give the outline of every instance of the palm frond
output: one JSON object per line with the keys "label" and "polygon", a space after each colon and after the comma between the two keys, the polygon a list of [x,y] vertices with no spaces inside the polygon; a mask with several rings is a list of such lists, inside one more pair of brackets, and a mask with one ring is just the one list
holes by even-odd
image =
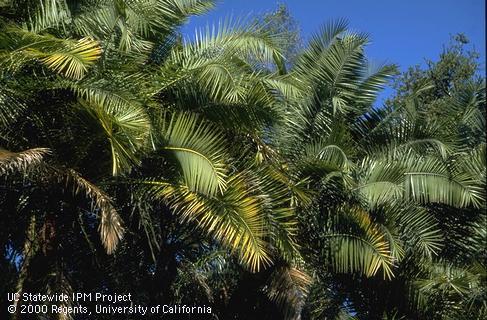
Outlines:
{"label": "palm frond", "polygon": [[3,33],[2,34],[8,44],[7,52],[0,56],[0,63],[11,69],[17,69],[31,61],[37,61],[56,72],[73,79],[81,79],[86,73],[89,67],[95,63],[100,58],[102,51],[98,42],[90,38],[86,37],[79,40],[63,39],[57,38],[51,35],[44,35],[36,34],[20,28],[10,26],[5,29],[7,36]]}
{"label": "palm frond", "polygon": [[81,176],[75,171],[71,169],[63,170],[54,169],[58,176],[58,179],[63,180],[66,184],[71,186],[73,193],[85,195],[92,203],[93,210],[98,213],[100,220],[99,230],[102,243],[104,246],[108,254],[112,254],[115,250],[118,244],[123,237],[124,229],[121,218],[113,205],[110,197],[102,190]]}
{"label": "palm frond", "polygon": [[98,42],[88,38],[83,38],[72,44],[71,46],[59,51],[46,53],[31,47],[27,49],[28,54],[39,59],[44,64],[51,69],[66,76],[66,77],[76,79],[81,79],[87,71],[87,67],[95,62],[101,55],[101,49],[99,46]]}
{"label": "palm frond", "polygon": [[371,206],[390,200],[401,198],[403,193],[403,184],[404,178],[403,174],[404,170],[402,166],[397,162],[393,162],[387,159],[372,159],[364,158],[360,164],[359,162],[358,173],[357,186],[354,190],[360,193],[368,201]]}
{"label": "palm frond", "polygon": [[167,182],[154,180],[140,182],[149,187],[148,195],[164,201],[172,208],[182,221],[193,222],[203,231],[219,241],[239,257],[240,261],[252,271],[257,271],[271,263],[267,241],[265,241],[266,232],[265,212],[262,206],[262,202],[253,186],[248,184],[242,174],[236,174],[229,179],[227,187],[222,195],[210,198],[202,194],[196,193],[184,185],[174,185]]}
{"label": "palm frond", "polygon": [[30,31],[37,33],[50,28],[58,28],[60,27],[65,28],[71,21],[71,13],[68,7],[66,0],[41,0],[37,2],[37,8],[35,8],[35,13],[30,19],[29,27]]}
{"label": "palm frond", "polygon": [[[473,273],[467,268],[457,267],[448,263],[443,263],[439,262],[430,266],[430,271],[429,278],[425,279],[419,279],[415,281],[415,286],[418,288],[421,298],[426,301],[428,296],[436,294],[447,296],[451,299],[455,295],[458,302],[460,296],[461,297],[466,295],[470,292],[481,285],[480,281],[482,274]],[[485,278],[485,268],[483,271],[484,276]]]}
{"label": "palm frond", "polygon": [[227,168],[225,161],[227,157],[222,133],[210,124],[199,119],[197,115],[193,114],[173,114],[170,118],[166,116],[161,131],[161,136],[163,141],[160,150],[169,153],[175,157],[182,171],[185,183],[191,190],[208,195],[223,194],[226,188]]}
{"label": "palm frond", "polygon": [[72,85],[71,87],[79,97],[80,104],[86,110],[100,123],[110,143],[112,156],[112,174],[116,175],[122,172],[128,171],[132,165],[139,163],[139,159],[138,154],[147,142],[151,128],[149,116],[139,101],[125,97],[123,93],[120,93],[109,88],[90,86],[85,86],[81,85]]}
{"label": "palm frond", "polygon": [[186,43],[185,49],[189,53],[199,55],[204,54],[210,57],[222,53],[235,55],[235,59],[244,59],[245,62],[248,59],[254,59],[266,63],[270,63],[283,58],[282,54],[278,45],[279,35],[272,35],[257,23],[247,23],[237,20],[227,19],[219,24],[218,28],[214,26],[211,29],[208,25],[205,30],[197,31],[194,41],[190,43]]}
{"label": "palm frond", "polygon": [[213,1],[207,0],[136,0],[134,1],[110,1],[100,2],[89,8],[91,9],[78,15],[74,19],[74,24],[77,31],[84,35],[95,35],[100,39],[110,41],[115,40],[120,51],[125,52],[134,52],[149,53],[153,46],[154,42],[170,33],[178,26],[184,22],[189,15],[198,14],[205,12],[213,6]]}
{"label": "palm frond", "polygon": [[205,13],[216,5],[214,0],[171,0],[170,2],[174,8],[177,8],[176,12],[181,16],[198,15]]}
{"label": "palm frond", "polygon": [[385,212],[386,219],[391,221],[391,223],[396,225],[399,230],[400,237],[403,242],[405,247],[410,248],[417,248],[419,253],[430,259],[438,253],[444,244],[444,237],[441,231],[437,220],[434,215],[424,208],[412,202],[403,201],[398,198],[398,200],[388,202],[382,205],[377,209]]}
{"label": "palm frond", "polygon": [[421,155],[429,154],[433,154],[438,153],[443,159],[447,158],[449,154],[451,154],[453,150],[452,146],[434,138],[424,138],[422,139],[417,139],[406,142],[399,146],[398,147],[399,150],[404,148],[405,149],[409,148],[414,151]]}
{"label": "palm frond", "polygon": [[17,172],[26,173],[36,169],[43,160],[46,155],[50,153],[50,150],[46,148],[35,148],[22,151],[18,152],[13,152],[0,148],[0,174],[3,175],[7,174],[10,172]]}
{"label": "palm frond", "polygon": [[284,310],[285,319],[295,319],[296,314],[300,312],[308,293],[309,287],[312,281],[311,277],[303,271],[290,265],[283,265],[275,268],[264,290],[268,297],[277,304]]}
{"label": "palm frond", "polygon": [[384,86],[394,73],[397,67],[393,65],[382,65],[374,66],[369,63],[368,62],[367,67],[368,70],[364,73],[363,78],[358,85],[355,95],[358,99],[357,104],[364,104],[364,109],[367,108],[368,109],[375,100],[380,91],[384,88]]}
{"label": "palm frond", "polygon": [[0,132],[5,129],[9,128],[10,123],[16,119],[22,111],[26,109],[27,107],[24,102],[23,102],[15,96],[15,91],[10,89],[7,87],[0,87]]}
{"label": "palm frond", "polygon": [[428,157],[421,160],[408,166],[408,170],[405,173],[405,194],[406,198],[413,199],[422,203],[434,202],[443,203],[458,207],[466,207],[471,205],[477,208],[485,199],[485,195],[477,177],[467,172],[459,170],[455,170],[455,164],[452,170],[443,163],[434,158]]}
{"label": "palm frond", "polygon": [[[379,227],[371,220],[369,215],[361,209],[356,208],[352,209],[344,209],[349,213],[343,213],[336,218],[335,226],[331,229],[327,235],[330,241],[330,253],[333,266],[339,273],[356,272],[361,273],[368,277],[374,276],[380,271],[382,271],[383,277],[389,279],[393,277],[393,266],[395,259],[390,244]],[[343,230],[344,226],[351,223],[358,228],[354,233],[353,229]]]}
{"label": "palm frond", "polygon": [[310,144],[305,147],[304,153],[304,157],[305,161],[313,163],[317,166],[323,165],[329,168],[333,168],[335,170],[342,170],[346,172],[350,169],[351,165],[352,165],[343,149],[338,146],[333,144],[329,144],[323,141],[318,141],[318,142]]}

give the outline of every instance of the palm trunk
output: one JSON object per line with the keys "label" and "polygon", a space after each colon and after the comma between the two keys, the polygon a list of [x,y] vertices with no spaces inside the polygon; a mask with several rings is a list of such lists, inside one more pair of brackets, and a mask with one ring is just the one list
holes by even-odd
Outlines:
{"label": "palm trunk", "polygon": [[[38,246],[36,230],[36,218],[34,214],[30,220],[29,225],[26,232],[26,238],[24,243],[23,254],[24,259],[19,273],[19,277],[16,286],[16,292],[21,296],[23,292],[25,280],[27,279],[29,272],[29,267],[32,259],[38,250]],[[18,306],[18,301],[15,301],[14,304],[17,308],[15,313],[13,314],[12,319],[15,320],[20,319],[20,306]]]}

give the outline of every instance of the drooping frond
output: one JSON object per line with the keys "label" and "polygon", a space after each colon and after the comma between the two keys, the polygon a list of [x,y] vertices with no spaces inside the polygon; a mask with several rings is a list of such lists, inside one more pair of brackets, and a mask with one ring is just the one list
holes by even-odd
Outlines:
{"label": "drooping frond", "polygon": [[98,42],[90,38],[86,37],[78,40],[64,39],[57,38],[51,35],[44,35],[36,34],[20,28],[11,26],[5,28],[4,32],[1,33],[2,39],[6,45],[5,49],[0,47],[0,64],[10,69],[17,69],[31,61],[37,61],[56,72],[73,79],[81,79],[92,65],[100,58],[102,51]]}
{"label": "drooping frond", "polygon": [[87,199],[91,201],[93,210],[98,214],[100,221],[99,229],[101,240],[108,254],[112,254],[123,236],[124,228],[122,224],[122,220],[112,203],[111,198],[102,190],[87,180],[82,177],[75,171],[71,169],[63,170],[53,169],[58,176],[58,180],[63,180],[65,184],[70,186],[74,194],[83,194]]}
{"label": "drooping frond", "polygon": [[399,146],[398,147],[399,150],[404,149],[410,149],[416,152],[420,155],[431,154],[439,154],[445,160],[452,151],[452,147],[437,139],[433,138],[423,138],[421,139],[417,139],[406,142]]}
{"label": "drooping frond", "polygon": [[[457,121],[459,120],[461,125],[472,130],[466,134],[474,135],[476,134],[481,135],[485,134],[486,124],[486,112],[485,105],[486,101],[485,92],[485,82],[481,84],[471,83],[463,90],[462,90],[455,95],[451,105],[451,110],[447,110],[457,117],[453,119]],[[476,137],[469,137],[470,140]],[[465,139],[464,142],[469,143]]]}
{"label": "drooping frond", "polygon": [[411,163],[405,173],[405,197],[424,203],[432,202],[443,203],[458,207],[466,207],[471,205],[477,208],[485,199],[485,193],[481,187],[477,176],[463,170],[455,170],[455,164],[448,166],[434,158],[426,157],[415,163]]}
{"label": "drooping frond", "polygon": [[484,189],[483,198],[484,199],[486,198],[485,194],[486,178],[487,155],[485,142],[479,145],[474,149],[470,151],[467,155],[461,156],[457,164],[457,168],[462,171],[466,172],[473,177],[475,177],[478,185]]}
{"label": "drooping frond", "polygon": [[293,181],[283,172],[272,166],[259,165],[261,166],[250,167],[248,174],[253,176],[255,186],[259,189],[261,196],[263,209],[266,211],[266,223],[268,230],[269,241],[278,253],[278,255],[288,262],[293,261],[300,256],[299,249],[299,245],[295,238],[298,230],[298,223],[295,211],[296,205],[304,203],[309,200],[309,196],[306,191],[301,189],[299,185]]}
{"label": "drooping frond", "polygon": [[202,194],[194,192],[184,185],[175,185],[160,181],[143,181],[142,183],[149,186],[149,195],[165,202],[176,212],[183,221],[194,222],[203,231],[222,243],[240,258],[241,263],[245,265],[252,271],[257,271],[271,263],[268,245],[265,239],[266,235],[265,210],[261,200],[253,186],[247,182],[242,174],[236,174],[229,179],[227,187],[223,194],[210,198]]}
{"label": "drooping frond", "polygon": [[373,206],[378,203],[393,200],[402,197],[404,176],[403,174],[404,170],[402,166],[396,162],[393,162],[388,159],[369,159],[365,158],[359,165],[358,170],[358,182],[355,190],[368,200],[369,204]]}
{"label": "drooping frond", "polygon": [[72,88],[78,96],[81,104],[100,124],[104,131],[111,146],[112,160],[112,174],[116,175],[122,172],[128,171],[132,165],[139,163],[139,159],[138,154],[147,142],[151,127],[149,116],[141,103],[109,88],[89,86],[77,85]]}
{"label": "drooping frond", "polygon": [[397,225],[401,239],[410,248],[417,248],[422,255],[428,258],[432,258],[444,246],[444,237],[441,231],[437,220],[431,212],[420,206],[412,202],[403,201],[397,199],[382,205],[376,210],[383,211],[386,218],[392,224]]}
{"label": "drooping frond", "polygon": [[368,277],[375,276],[380,270],[385,278],[389,279],[394,276],[393,272],[394,256],[390,244],[378,225],[372,221],[368,213],[359,208],[349,208],[337,216],[333,226],[327,235],[330,241],[330,257],[335,270],[342,273],[353,272],[361,273]]}
{"label": "drooping frond", "polygon": [[34,14],[30,17],[28,25],[30,31],[38,33],[49,28],[64,28],[68,27],[71,22],[71,13],[68,7],[66,0],[40,0],[35,3],[38,7],[33,8]]}
{"label": "drooping frond", "polygon": [[194,42],[187,43],[185,50],[197,55],[204,54],[210,56],[223,53],[235,55],[235,59],[243,59],[243,61],[248,61],[248,59],[256,59],[261,62],[270,63],[283,58],[277,41],[279,36],[271,34],[257,23],[244,23],[240,21],[233,21],[229,19],[220,23],[218,27],[211,27],[207,26],[205,30],[201,30],[197,32]]}
{"label": "drooping frond", "polygon": [[165,116],[163,126],[161,129],[162,144],[160,150],[169,153],[175,157],[182,171],[185,183],[191,190],[208,195],[223,194],[226,188],[227,168],[225,163],[226,157],[225,146],[222,133],[216,128],[210,124],[200,119],[194,114],[174,114],[171,116]]}
{"label": "drooping frond", "polygon": [[307,296],[312,279],[308,274],[294,266],[288,265],[279,265],[273,272],[264,290],[268,297],[284,310],[285,319],[295,319],[296,313],[302,311],[300,310]]}
{"label": "drooping frond", "polygon": [[329,169],[329,171],[335,170],[340,171],[342,170],[346,172],[350,169],[351,163],[348,158],[344,151],[338,146],[334,144],[328,144],[323,141],[319,141],[308,145],[305,148],[303,157],[305,162],[310,163],[313,167],[318,168],[322,166]]}
{"label": "drooping frond", "polygon": [[22,151],[18,152],[13,152],[0,148],[0,175],[8,174],[10,172],[18,172],[25,173],[35,169],[43,160],[46,155],[50,153],[50,150],[46,148],[35,148]]}

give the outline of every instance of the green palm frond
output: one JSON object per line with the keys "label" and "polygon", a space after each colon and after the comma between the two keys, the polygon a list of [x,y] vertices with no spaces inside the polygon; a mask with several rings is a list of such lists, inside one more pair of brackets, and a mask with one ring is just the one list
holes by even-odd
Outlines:
{"label": "green palm frond", "polygon": [[266,63],[271,63],[282,56],[273,36],[263,30],[260,26],[228,21],[224,23],[217,29],[198,32],[195,41],[187,41],[180,47],[175,47],[170,53],[160,71],[158,81],[162,86],[159,91],[169,91],[178,98],[175,103],[186,109],[193,104],[206,104],[210,101],[217,105],[223,105],[221,109],[228,114],[242,117],[249,113],[249,121],[260,120],[258,115],[261,109],[266,108],[268,113],[274,102],[278,87],[286,88],[288,93],[292,89],[290,84],[285,85],[277,76],[263,74],[255,71],[252,65],[253,60],[262,60]]}
{"label": "green palm frond", "polygon": [[282,54],[278,45],[279,41],[279,35],[272,35],[257,23],[247,23],[237,20],[226,19],[225,21],[219,23],[218,27],[211,27],[207,26],[205,30],[197,31],[194,41],[186,44],[185,49],[187,53],[200,54],[204,54],[211,57],[222,53],[235,55],[235,59],[242,59],[239,61],[250,61],[247,59],[256,59],[262,62],[271,63],[283,59]]}
{"label": "green palm frond", "polygon": [[358,85],[356,90],[355,95],[358,99],[357,104],[361,104],[368,108],[375,100],[380,91],[384,88],[384,86],[394,73],[397,67],[394,65],[380,65],[374,66],[367,63],[367,71],[365,71],[363,77]]}
{"label": "green palm frond", "polygon": [[211,9],[215,6],[215,0],[172,0],[168,2],[171,3],[172,7],[176,8],[178,10],[174,10],[181,16],[198,15],[205,13]]}
{"label": "green palm frond", "polygon": [[444,203],[454,206],[461,207],[466,207],[470,205],[478,207],[483,199],[482,192],[483,191],[480,187],[475,185],[476,179],[468,175],[460,174],[453,178],[448,175],[429,172],[407,172],[406,175],[407,176],[405,185],[406,197],[410,198],[423,203],[433,202]]}
{"label": "green palm frond", "polygon": [[167,203],[178,215],[184,221],[190,222],[194,221],[200,229],[219,241],[239,257],[240,261],[252,271],[258,271],[271,263],[268,245],[265,239],[266,234],[265,211],[261,200],[253,186],[248,184],[242,174],[236,174],[229,179],[225,193],[211,198],[193,191],[184,185],[175,185],[161,181],[142,181],[141,183],[149,186],[148,194]]}
{"label": "green palm frond", "polygon": [[479,182],[478,177],[468,172],[462,170],[458,170],[458,165],[448,166],[444,163],[434,158],[428,157],[418,159],[412,159],[405,173],[405,197],[423,203],[434,202],[443,203],[458,207],[466,207],[471,205],[477,208],[485,199],[485,194]]}
{"label": "green palm frond", "polygon": [[66,0],[41,0],[36,3],[35,13],[30,19],[29,27],[30,31],[37,33],[44,30],[51,28],[60,28],[58,27],[66,28],[71,22],[71,13],[68,7]]}
{"label": "green palm frond", "polygon": [[465,89],[461,91],[456,95],[454,97],[450,112],[456,116],[460,115],[459,120],[461,124],[471,129],[475,132],[481,134],[485,133],[486,124],[485,115],[485,104],[486,100],[485,93],[485,82],[481,84],[473,83],[468,84]]}
{"label": "green palm frond", "polygon": [[307,145],[304,150],[304,158],[306,162],[310,162],[318,167],[323,166],[326,168],[331,168],[334,170],[339,170],[345,172],[349,170],[352,165],[347,156],[344,150],[337,145],[329,144],[324,141],[318,141],[318,142]]}
{"label": "green palm frond", "polygon": [[208,195],[223,194],[226,188],[227,170],[227,166],[225,163],[227,156],[222,133],[209,123],[202,120],[195,114],[174,114],[169,117],[165,116],[161,131],[162,144],[160,150],[173,155],[176,159],[182,171],[185,183],[191,190]]}
{"label": "green palm frond", "polygon": [[438,253],[444,244],[444,237],[441,231],[437,220],[434,215],[424,208],[414,203],[405,201],[399,199],[394,201],[390,201],[380,206],[377,210],[383,211],[386,218],[391,224],[396,225],[401,239],[404,243],[404,246],[408,248],[417,248],[419,253],[430,259]]}
{"label": "green palm frond", "polygon": [[399,163],[391,161],[387,159],[374,159],[364,158],[358,166],[358,179],[357,186],[354,190],[361,194],[364,198],[368,200],[369,204],[373,206],[379,203],[400,198],[401,198],[403,193],[404,169]]}
{"label": "green palm frond", "polygon": [[123,52],[129,52],[133,51],[147,53],[153,48],[153,43],[173,31],[178,25],[182,24],[189,15],[205,13],[208,9],[213,8],[214,2],[209,0],[145,0],[127,1],[101,1],[90,7],[90,10],[82,13],[74,17],[74,24],[77,31],[84,35],[95,35],[100,39],[111,41],[115,38],[119,50]]}
{"label": "green palm frond", "polygon": [[419,279],[415,281],[415,285],[418,288],[420,295],[432,295],[437,294],[449,296],[456,296],[457,299],[468,294],[475,288],[481,287],[481,276],[485,277],[485,269],[483,269],[483,275],[478,273],[473,273],[467,268],[457,267],[451,264],[445,263],[437,263],[430,266],[431,272],[428,279]]}
{"label": "green palm frond", "polygon": [[68,48],[55,52],[46,53],[31,47],[25,50],[29,53],[28,54],[39,59],[43,64],[57,72],[65,75],[66,77],[76,79],[81,79],[87,71],[87,67],[95,62],[101,55],[101,49],[99,46],[98,42],[88,38],[83,38],[74,43]]}
{"label": "green palm frond", "polygon": [[333,114],[340,112],[350,111],[354,103],[355,95],[357,89],[366,72],[366,65],[363,53],[363,47],[367,41],[367,37],[361,34],[345,33],[342,27],[336,29],[341,33],[334,35],[330,40],[330,36],[336,33],[328,30],[333,28],[333,24],[329,27],[324,29],[321,34],[316,35],[296,64],[295,70],[301,79],[306,79],[317,93],[320,92],[321,99],[325,98],[331,103],[328,107]]}
{"label": "green palm frond", "polygon": [[447,159],[447,158],[452,152],[454,147],[439,140],[434,138],[425,138],[421,139],[417,139],[408,141],[397,147],[398,150],[405,149],[410,149],[416,152],[420,155],[431,154],[439,154],[443,159]]}
{"label": "green palm frond", "polygon": [[318,55],[322,53],[338,39],[345,34],[348,29],[348,21],[344,19],[338,19],[329,22],[321,26],[317,33],[312,35],[310,40],[309,47],[310,51],[316,55]]}
{"label": "green palm frond", "polygon": [[[380,226],[373,222],[368,213],[359,208],[344,209],[349,213],[342,212],[336,219],[335,226],[331,229],[327,235],[330,241],[330,256],[335,270],[341,273],[354,272],[361,273],[368,277],[372,277],[381,270],[384,278],[390,279],[394,276],[393,271],[394,262],[397,258],[391,249],[391,245],[384,234],[381,230]],[[352,229],[344,229],[347,224],[354,227],[355,231]]]}
{"label": "green palm frond", "polygon": [[14,121],[18,117],[21,112],[27,108],[27,107],[23,101],[15,96],[15,91],[10,89],[6,87],[0,87],[0,133],[4,130],[9,128],[10,123]]}
{"label": "green palm frond", "polygon": [[72,88],[79,97],[80,104],[86,110],[99,122],[106,135],[111,147],[112,159],[112,174],[115,175],[130,169],[132,165],[139,163],[139,159],[138,154],[146,144],[151,130],[151,125],[149,117],[143,106],[137,101],[125,96],[121,93],[100,87],[77,85],[73,85]]}
{"label": "green palm frond", "polygon": [[87,72],[89,67],[93,65],[101,56],[102,50],[98,42],[90,38],[86,37],[79,40],[65,39],[57,38],[51,35],[44,35],[36,34],[20,28],[9,26],[0,34],[7,45],[6,49],[0,47],[0,63],[10,69],[16,70],[31,61],[37,61],[56,72],[73,79],[81,79]]}
{"label": "green palm frond", "polygon": [[255,184],[261,193],[262,205],[266,212],[266,220],[269,242],[274,246],[280,257],[286,261],[293,261],[300,256],[299,249],[299,245],[295,238],[298,230],[298,223],[295,211],[296,204],[306,202],[310,196],[288,177],[286,173],[279,170],[274,167],[262,165],[248,168],[248,174],[252,176]]}
{"label": "green palm frond", "polygon": [[[485,187],[486,183],[486,177],[487,157],[486,146],[485,142],[480,144],[475,148],[465,155],[463,154],[457,162],[457,168],[462,171],[466,172],[473,177],[476,177],[477,182],[481,187]],[[485,192],[483,197],[485,200]]]}

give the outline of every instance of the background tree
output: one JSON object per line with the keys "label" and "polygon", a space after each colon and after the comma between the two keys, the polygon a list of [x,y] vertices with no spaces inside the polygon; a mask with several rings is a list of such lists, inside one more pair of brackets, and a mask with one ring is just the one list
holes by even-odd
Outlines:
{"label": "background tree", "polygon": [[[485,298],[479,291],[485,284],[485,255],[478,245],[485,242],[485,232],[477,226],[485,222],[485,81],[475,74],[476,66],[475,55],[464,51],[459,43],[447,48],[436,63],[430,62],[426,71],[415,67],[399,77],[396,83],[397,95],[389,100],[384,107],[376,110],[370,109],[339,131],[347,144],[322,145],[313,149],[311,173],[320,180],[318,197],[315,204],[301,213],[304,241],[310,243],[309,261],[323,274],[315,283],[305,309],[308,318],[318,318],[329,314],[356,313],[356,318],[429,318],[433,319],[482,318],[485,312]],[[353,194],[358,194],[357,204],[362,205],[375,229],[358,220],[358,227],[365,226],[377,236],[375,252],[366,253],[365,249],[346,242],[335,244],[330,240],[347,232],[355,237],[363,237],[356,226],[337,233],[333,221],[343,215],[343,209],[332,209],[342,202],[349,203]],[[361,270],[369,264],[360,263],[361,256],[372,257],[380,253],[393,258],[383,265],[390,270],[390,280]],[[350,272],[355,260],[356,271],[361,271],[365,276],[344,273],[343,265],[348,262]],[[342,270],[322,266],[334,265],[333,259],[339,259]],[[357,159],[344,169],[344,160]],[[342,220],[338,226],[342,228],[350,223]],[[341,170],[336,173],[330,174],[335,167]],[[471,287],[469,293],[462,288]]]}

